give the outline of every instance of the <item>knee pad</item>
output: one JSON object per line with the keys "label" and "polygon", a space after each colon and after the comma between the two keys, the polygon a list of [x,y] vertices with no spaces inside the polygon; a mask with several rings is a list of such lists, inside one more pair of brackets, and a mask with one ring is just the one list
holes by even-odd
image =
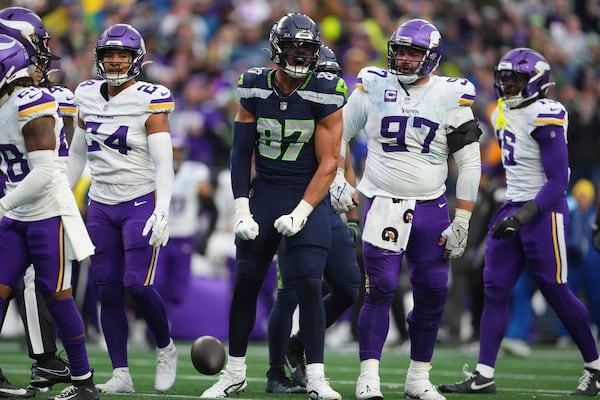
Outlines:
{"label": "knee pad", "polygon": [[437,328],[441,320],[448,291],[448,288],[425,288],[413,287],[413,293],[414,305],[413,309],[409,314],[408,321],[414,326],[420,326],[426,328]]}
{"label": "knee pad", "polygon": [[380,305],[390,305],[395,295],[396,290],[398,286],[398,276],[393,277],[387,274],[381,276],[373,277],[369,275],[366,276],[365,289],[365,302]]}

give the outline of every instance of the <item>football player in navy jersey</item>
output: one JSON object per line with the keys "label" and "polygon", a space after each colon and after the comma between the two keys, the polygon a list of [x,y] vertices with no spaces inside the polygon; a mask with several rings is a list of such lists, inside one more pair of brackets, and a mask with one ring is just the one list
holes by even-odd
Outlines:
{"label": "football player in navy jersey", "polygon": [[[470,218],[477,196],[481,166],[479,146],[480,129],[471,109],[475,96],[475,87],[466,79],[433,75],[442,55],[442,37],[437,28],[424,19],[415,19],[404,22],[392,35],[388,43],[388,68],[366,67],[359,72],[357,86],[350,96],[344,110],[344,143],[364,131],[369,142],[364,174],[357,188],[365,197],[362,251],[366,276],[365,298],[358,319],[360,371],[356,386],[356,398],[360,400],[384,398],[380,387],[379,364],[389,325],[389,310],[397,288],[402,259],[406,257],[414,305],[407,318],[411,343],[410,363],[405,380],[404,393],[406,397],[425,400],[444,400],[428,379],[434,348],[448,290],[449,259],[462,256],[466,245]],[[445,183],[448,177],[448,157],[454,157],[458,171],[454,219],[450,222]],[[347,183],[337,174],[332,192],[340,194],[346,190]],[[340,195],[340,201],[333,201],[334,207],[353,204]]]}
{"label": "football player in navy jersey", "polygon": [[[300,13],[285,14],[274,25],[270,33],[271,57],[277,68],[252,68],[242,74],[238,82],[240,104],[235,118],[233,143],[230,162],[235,209],[236,259],[236,274],[229,319],[229,356],[225,370],[218,381],[202,393],[201,398],[227,397],[246,388],[246,354],[249,336],[255,322],[257,296],[282,238],[290,253],[300,311],[300,325],[304,333],[307,364],[307,391],[311,399],[332,400],[342,397],[328,385],[324,371],[324,353],[325,315],[322,299],[322,278],[330,244],[330,201],[326,195],[335,175],[339,160],[342,130],[342,108],[346,102],[347,89],[343,80],[332,74],[314,74],[321,42],[319,30],[312,18]],[[251,178],[251,167],[253,156],[256,174]]]}
{"label": "football player in navy jersey", "polygon": [[567,140],[568,113],[561,103],[547,97],[548,88],[554,84],[550,79],[550,64],[540,53],[528,48],[516,48],[507,52],[497,63],[494,72],[498,103],[491,116],[491,122],[502,151],[502,161],[506,176],[507,191],[505,202],[491,219],[486,244],[484,267],[484,305],[480,326],[480,348],[478,362],[474,372],[465,371],[466,378],[459,383],[440,385],[440,391],[452,393],[495,393],[494,369],[498,352],[509,322],[511,292],[524,268],[528,268],[532,278],[567,330],[583,356],[585,370],[577,388],[571,395],[580,396],[594,396],[600,392],[600,362],[594,337],[588,325],[589,317],[586,308],[572,292],[567,283],[568,266],[565,234],[569,215],[565,194],[569,179]]}
{"label": "football player in navy jersey", "polygon": [[[277,252],[278,282],[277,298],[269,316],[269,370],[266,391],[270,393],[304,393],[306,385],[306,376],[304,354],[304,342],[300,332],[290,338],[293,313],[298,303],[295,289],[294,270],[294,263],[283,240]],[[324,274],[330,290],[324,298],[327,328],[331,325],[357,300],[361,277],[360,268],[357,262],[354,244],[359,240],[360,232],[358,218],[358,211],[355,207],[347,213],[345,221],[331,208],[329,214],[331,221],[331,245]],[[328,46],[321,45],[318,62],[315,71],[316,75],[327,74],[341,75],[341,68],[337,61],[335,54]],[[355,176],[349,157],[346,157],[346,178],[350,184],[355,185]],[[284,369],[284,362],[288,366],[292,379],[287,378]]]}

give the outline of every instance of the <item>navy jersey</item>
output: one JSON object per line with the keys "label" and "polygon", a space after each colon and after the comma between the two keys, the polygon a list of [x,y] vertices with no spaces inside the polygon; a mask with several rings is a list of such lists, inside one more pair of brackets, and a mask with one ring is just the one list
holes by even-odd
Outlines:
{"label": "navy jersey", "polygon": [[318,164],[315,156],[314,143],[314,135],[317,122],[343,107],[346,103],[347,87],[344,80],[330,73],[309,74],[304,82],[293,92],[286,96],[281,95],[275,87],[275,69],[261,68],[252,68],[241,75],[238,84],[241,105],[257,117],[256,125],[255,164],[257,177],[273,183],[292,185],[307,185],[316,171]]}

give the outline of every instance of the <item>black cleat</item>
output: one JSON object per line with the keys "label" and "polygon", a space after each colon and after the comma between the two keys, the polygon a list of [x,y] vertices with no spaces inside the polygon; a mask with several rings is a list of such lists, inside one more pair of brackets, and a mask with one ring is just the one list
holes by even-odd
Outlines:
{"label": "black cleat", "polygon": [[479,371],[475,371],[471,373],[467,372],[468,366],[464,366],[463,371],[467,377],[463,381],[452,384],[445,384],[439,385],[439,390],[444,393],[466,393],[470,394],[474,393],[483,394],[496,394],[496,386],[493,378],[486,378],[480,375]]}
{"label": "black cleat", "polygon": [[16,387],[11,384],[6,378],[0,368],[0,398],[29,398],[35,396],[35,391],[30,390]]}
{"label": "black cleat", "polygon": [[55,384],[60,383],[71,383],[71,370],[68,362],[59,357],[56,357],[42,364],[38,363],[33,363],[31,370],[31,380],[30,385],[34,387],[41,388],[50,387]]}
{"label": "black cleat", "polygon": [[307,384],[306,369],[306,363],[303,344],[301,340],[297,335],[293,335],[290,339],[285,359],[286,365],[290,372],[291,378],[298,385],[305,388]]}
{"label": "black cleat", "polygon": [[69,386],[53,397],[51,397],[47,400],[100,400],[99,394],[95,386],[84,385],[82,386]]}
{"label": "black cleat", "polygon": [[571,396],[587,396],[592,397],[597,395],[600,391],[600,370],[589,368],[585,368],[583,376],[579,378],[579,385],[575,391],[570,393]]}
{"label": "black cleat", "polygon": [[306,388],[299,385],[294,381],[285,376],[280,373],[272,373],[267,373],[267,378],[266,393],[294,394],[301,394],[306,393]]}

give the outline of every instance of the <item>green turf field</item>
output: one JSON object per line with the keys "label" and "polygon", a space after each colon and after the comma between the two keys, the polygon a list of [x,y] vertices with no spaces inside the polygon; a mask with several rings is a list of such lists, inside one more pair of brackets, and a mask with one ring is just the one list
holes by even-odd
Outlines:
{"label": "green turf field", "polygon": [[[499,392],[495,395],[447,395],[448,400],[487,398],[497,400],[539,399],[550,398],[554,399],[569,398],[568,393],[576,388],[583,369],[577,348],[559,349],[547,346],[535,346],[532,356],[528,360],[504,355],[497,362],[496,382]],[[215,381],[218,376],[201,376],[192,366],[189,357],[190,342],[176,342],[179,353],[178,376],[175,385],[167,394],[156,393],[153,389],[155,356],[153,352],[130,351],[130,369],[137,393],[132,395],[102,395],[101,399],[187,399],[198,398],[202,391]],[[253,343],[248,350],[248,388],[239,395],[234,395],[233,399],[270,399],[274,400],[294,398],[307,399],[307,395],[278,395],[265,393],[267,362],[267,349],[263,343]],[[354,387],[359,368],[356,351],[348,348],[346,353],[326,351],[326,373],[334,389],[341,393],[344,399],[354,399]],[[472,370],[476,362],[476,355],[464,355],[454,348],[438,346],[434,355],[431,379],[434,384],[449,383],[463,379],[462,367],[466,362]],[[386,400],[403,398],[402,391],[409,356],[394,348],[385,348],[380,370],[382,389]],[[30,362],[26,352],[17,341],[2,339],[0,343],[0,366],[13,384],[24,386],[28,383]],[[108,354],[90,344],[89,351],[91,365],[95,370],[95,382],[104,382],[111,376],[111,370]],[[37,394],[36,399],[44,399],[56,393],[63,388],[58,385],[51,392]]]}

